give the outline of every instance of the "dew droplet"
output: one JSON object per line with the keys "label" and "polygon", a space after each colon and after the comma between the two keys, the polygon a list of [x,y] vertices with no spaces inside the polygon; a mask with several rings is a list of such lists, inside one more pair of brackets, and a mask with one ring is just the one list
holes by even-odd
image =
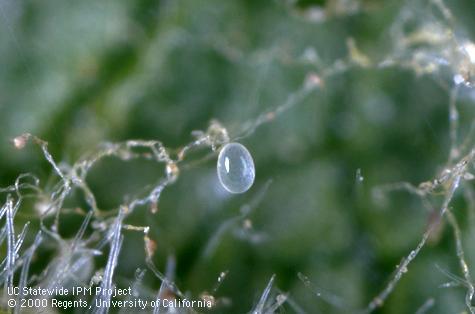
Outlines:
{"label": "dew droplet", "polygon": [[231,193],[242,193],[248,190],[253,184],[255,177],[255,169],[252,157],[247,149],[242,144],[236,143],[229,143],[224,146],[219,153],[217,165],[217,171],[219,180],[225,189]]}

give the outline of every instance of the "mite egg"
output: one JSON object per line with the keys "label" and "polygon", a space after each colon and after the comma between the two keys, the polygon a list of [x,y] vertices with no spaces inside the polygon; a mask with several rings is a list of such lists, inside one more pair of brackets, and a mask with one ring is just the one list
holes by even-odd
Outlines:
{"label": "mite egg", "polygon": [[252,157],[247,149],[242,144],[236,143],[229,143],[222,147],[218,157],[217,168],[218,177],[220,182],[225,189],[231,193],[242,193],[248,190],[253,184],[255,177],[255,169]]}

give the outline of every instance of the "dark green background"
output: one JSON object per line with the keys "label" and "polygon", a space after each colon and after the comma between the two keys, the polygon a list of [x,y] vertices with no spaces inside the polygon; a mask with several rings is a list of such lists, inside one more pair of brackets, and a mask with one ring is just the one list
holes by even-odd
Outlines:
{"label": "dark green background", "polygon": [[[450,68],[419,77],[410,69],[399,67],[381,69],[357,67],[327,79],[323,87],[242,141],[254,157],[257,179],[251,190],[241,195],[229,195],[219,189],[214,159],[181,172],[178,181],[163,192],[156,215],[141,207],[125,223],[150,226],[157,248],[154,260],[163,271],[167,255],[176,254],[176,285],[195,296],[213,287],[220,271],[230,270],[216,297],[229,297],[232,306],[216,308],[217,313],[244,313],[254,306],[272,274],[276,274],[276,286],[308,313],[347,312],[331,306],[314,295],[296,276],[302,271],[317,286],[342,298],[349,309],[363,308],[382,289],[398,263],[417,243],[428,224],[430,213],[417,198],[402,192],[389,193],[384,200],[372,198],[373,187],[402,180],[416,184],[434,177],[447,161],[449,149],[448,105],[451,80]],[[360,1],[360,12],[331,16],[327,22],[316,23],[303,18],[299,10],[306,10],[313,0],[292,4],[285,1],[227,1],[219,0],[157,1],[0,1],[0,185],[10,185],[21,172],[35,172],[45,185],[54,178],[38,147],[16,151],[8,140],[27,131],[47,140],[55,160],[71,163],[103,141],[120,141],[133,138],[161,140],[166,147],[177,148],[192,141],[192,130],[206,130],[210,119],[218,119],[234,136],[246,122],[284,103],[289,95],[299,89],[308,72],[320,73],[347,55],[346,39],[351,37],[372,60],[379,60],[392,51],[395,44],[388,33],[400,9],[413,1]],[[460,275],[451,228],[444,226],[438,239],[432,240],[417,258],[379,313],[413,313],[430,297],[436,301],[431,313],[459,313],[464,310],[464,288],[442,289],[438,286],[448,280],[435,265]],[[118,205],[163,175],[163,166],[145,161],[124,162],[107,158],[92,169],[87,179],[102,209],[116,210]],[[254,231],[265,235],[263,243],[252,243],[227,232],[212,256],[202,257],[209,239],[227,219],[238,215],[240,207],[256,198],[268,180],[273,180],[260,203],[250,215]],[[136,267],[145,268],[142,234],[127,231],[114,280],[125,287],[134,277]],[[474,2],[468,1],[449,1],[458,32],[467,39],[475,39]],[[459,192],[453,206],[461,227],[469,266],[475,259],[473,225],[468,222],[467,206]],[[475,115],[473,90],[463,87],[459,101],[461,140]],[[419,22],[440,17],[428,1],[418,1],[413,10],[420,10]],[[80,223],[76,216],[64,216],[60,233],[72,238]],[[38,273],[56,251],[43,245],[33,267]],[[34,210],[26,206],[18,217],[18,229],[25,220],[38,221]],[[301,55],[313,48],[320,58],[317,64],[306,61]],[[160,282],[148,271],[144,284],[157,291]],[[79,192],[69,199],[70,204],[83,204]],[[361,169],[364,181],[358,185],[355,179],[357,169]],[[95,269],[103,268],[105,259],[97,258]],[[190,154],[189,160],[200,159],[200,152]],[[282,312],[295,312],[287,304]],[[316,5],[328,5],[327,1],[316,1]],[[29,241],[35,233],[30,229]]]}

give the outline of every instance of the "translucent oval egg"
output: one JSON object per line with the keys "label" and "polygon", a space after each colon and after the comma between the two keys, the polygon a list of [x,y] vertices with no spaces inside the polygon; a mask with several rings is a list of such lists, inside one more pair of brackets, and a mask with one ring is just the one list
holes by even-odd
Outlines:
{"label": "translucent oval egg", "polygon": [[242,193],[248,190],[253,184],[255,177],[255,169],[252,157],[247,149],[242,144],[236,143],[229,143],[224,146],[219,153],[217,165],[217,170],[219,181],[226,190],[232,193]]}

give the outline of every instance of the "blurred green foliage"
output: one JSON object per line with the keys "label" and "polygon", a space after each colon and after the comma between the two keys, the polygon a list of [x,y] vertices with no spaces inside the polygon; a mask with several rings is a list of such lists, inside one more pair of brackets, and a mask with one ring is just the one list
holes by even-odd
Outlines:
{"label": "blurred green foliage", "polygon": [[[317,286],[340,297],[349,308],[362,308],[381,290],[398,263],[416,245],[430,220],[430,213],[417,198],[402,192],[391,193],[383,200],[373,198],[372,188],[390,182],[407,181],[416,184],[434,177],[447,160],[449,149],[448,104],[450,79],[443,73],[418,76],[410,69],[395,67],[381,69],[356,67],[327,79],[322,88],[242,141],[252,153],[256,166],[256,185],[244,195],[228,195],[220,189],[215,170],[215,159],[182,171],[177,182],[163,191],[157,215],[142,207],[125,221],[132,225],[149,225],[157,247],[155,261],[162,270],[169,254],[177,256],[176,285],[196,296],[212,289],[221,271],[230,270],[216,296],[230,299],[233,305],[220,307],[215,312],[244,313],[252,308],[272,274],[276,274],[276,285],[308,313],[343,312],[314,295],[296,276],[301,271]],[[298,1],[296,5],[285,1],[114,1],[4,1],[0,2],[0,154],[0,183],[8,186],[21,172],[36,172],[45,183],[52,179],[51,169],[37,148],[15,151],[8,140],[27,131],[47,140],[55,160],[71,163],[103,141],[120,141],[133,138],[161,140],[167,147],[178,148],[192,140],[191,131],[207,128],[210,119],[217,119],[235,136],[246,122],[282,104],[300,86],[308,73],[320,73],[348,55],[346,41],[350,36],[371,59],[380,59],[394,47],[388,33],[404,1],[361,1],[359,12],[332,16],[318,24],[303,17],[308,7],[329,5],[328,1]],[[436,300],[432,313],[458,313],[464,310],[464,288],[439,289],[448,279],[435,265],[459,275],[451,229],[443,227],[440,236],[422,251],[379,313],[412,313],[429,298]],[[118,205],[161,177],[164,169],[148,161],[124,162],[110,158],[99,163],[87,177],[101,209],[116,211]],[[240,207],[253,201],[271,179],[272,183],[250,216],[253,231],[264,236],[257,244],[231,231],[226,233],[210,256],[203,255],[208,242],[225,221],[238,215]],[[120,286],[132,282],[137,267],[145,268],[142,234],[126,231],[115,280]],[[469,39],[475,36],[474,2],[455,1],[448,3],[460,28]],[[462,228],[469,265],[475,260],[473,225],[468,224],[466,202],[458,195],[453,206]],[[458,103],[462,139],[475,115],[473,92],[467,91]],[[81,220],[63,217],[60,233],[72,238]],[[33,263],[39,272],[48,257],[47,248]],[[160,282],[148,272],[144,283],[156,291]],[[69,200],[71,206],[85,206],[79,193]],[[316,51],[318,63],[306,61],[305,52]],[[96,259],[96,268],[104,267],[105,257]],[[357,183],[356,170],[361,169],[364,181]],[[35,220],[33,209],[21,219]],[[199,160],[201,152],[195,152],[186,158]],[[285,304],[285,312],[296,311]]]}

